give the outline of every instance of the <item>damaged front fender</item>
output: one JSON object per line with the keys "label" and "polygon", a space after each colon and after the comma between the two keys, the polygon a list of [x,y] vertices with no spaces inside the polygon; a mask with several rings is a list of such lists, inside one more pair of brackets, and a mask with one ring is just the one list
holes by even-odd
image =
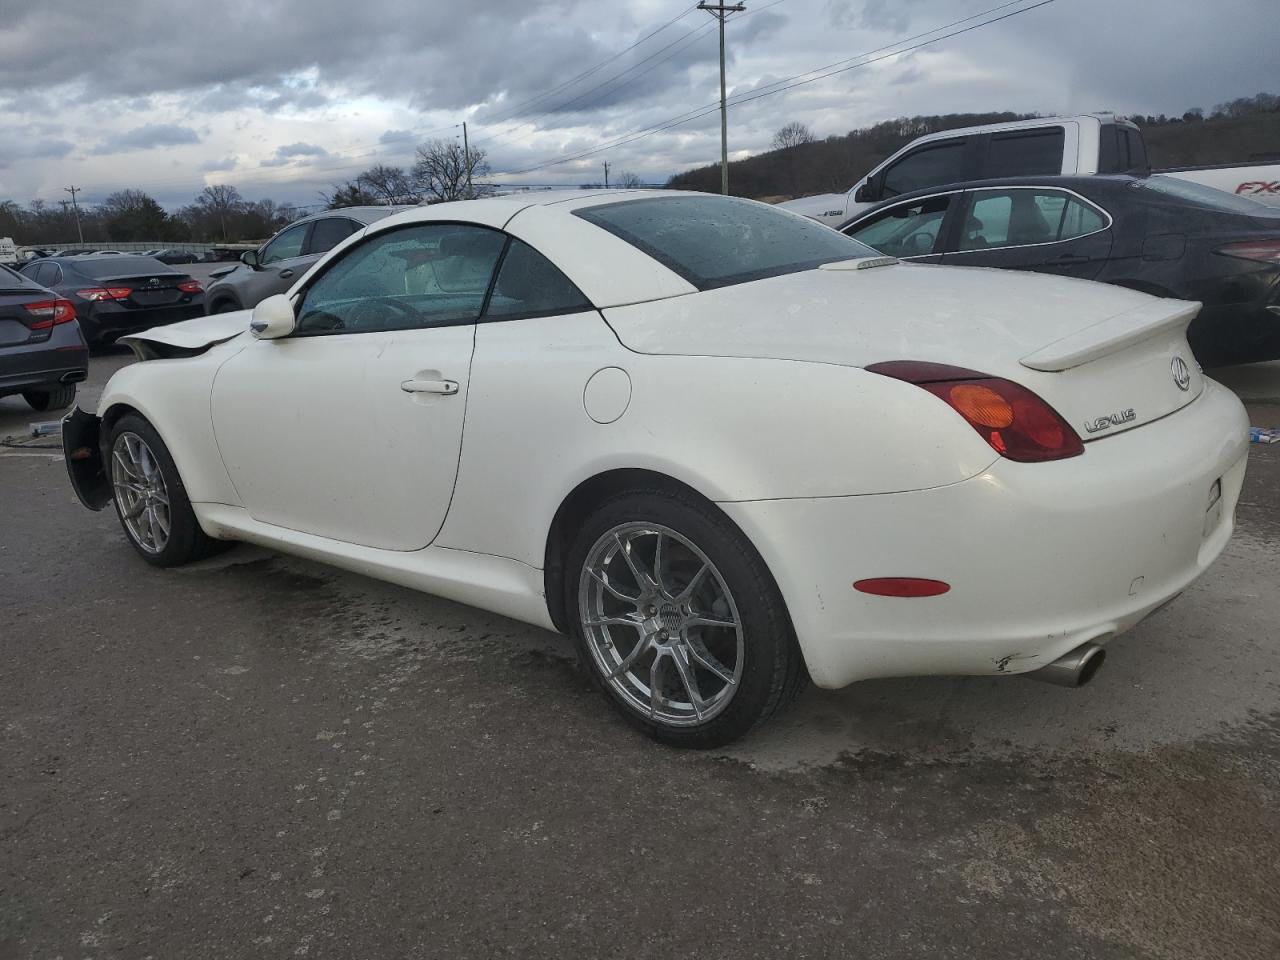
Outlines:
{"label": "damaged front fender", "polygon": [[62,437],[64,456],[71,484],[80,501],[89,509],[99,511],[112,501],[112,487],[105,469],[101,433],[101,419],[77,407],[62,420]]}

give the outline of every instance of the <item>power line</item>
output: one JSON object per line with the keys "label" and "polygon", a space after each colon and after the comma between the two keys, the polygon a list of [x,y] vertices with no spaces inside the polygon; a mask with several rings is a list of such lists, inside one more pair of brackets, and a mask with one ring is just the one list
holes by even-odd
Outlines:
{"label": "power line", "polygon": [[614,63],[622,56],[686,17],[697,9],[696,4],[687,8],[676,17],[662,25],[624,49],[613,54],[587,70],[541,94],[508,108],[507,116],[487,121],[476,121],[483,126],[491,126],[503,123],[521,113],[529,106],[537,102],[542,101],[574,83],[591,75],[608,65]]}
{"label": "power line", "polygon": [[[709,28],[710,24],[703,25],[687,32],[680,37],[618,74],[584,91],[577,96],[518,124],[506,133],[498,133],[483,139],[488,140],[505,138],[522,126],[528,125],[554,113],[563,112],[568,107],[594,92],[614,83],[667,50],[686,40],[690,41],[660,60],[651,67],[633,79],[638,79],[685,49],[696,35],[703,33]],[[580,108],[585,109],[608,95],[609,91]],[[538,131],[535,130],[515,140],[525,139]],[[488,122],[480,122],[485,126],[490,126]],[[692,12],[695,7],[686,12]]]}
{"label": "power line", "polygon": [[[850,60],[861,61],[802,80],[795,79],[826,69],[810,70],[772,83],[758,91],[729,98],[728,105],[732,106],[750,102],[841,73],[869,65],[990,25],[1055,2],[1055,0],[1042,0],[1029,6],[908,46],[902,44],[999,11],[1024,0],[1013,0],[982,12],[927,31],[914,37],[883,46],[838,63],[846,63]],[[510,171],[495,173],[495,177],[521,175],[592,156],[600,152],[628,144],[709,115],[719,109],[719,103],[713,103],[622,135],[610,142],[571,156],[564,157]],[[874,53],[899,47],[879,56],[871,57]]]}

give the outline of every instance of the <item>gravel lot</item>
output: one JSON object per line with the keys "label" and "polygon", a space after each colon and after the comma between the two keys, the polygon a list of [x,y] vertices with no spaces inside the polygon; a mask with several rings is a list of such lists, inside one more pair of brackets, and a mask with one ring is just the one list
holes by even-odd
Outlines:
{"label": "gravel lot", "polygon": [[[1175,603],[1109,647],[1108,663],[1091,686],[1076,692],[1008,678],[875,681],[834,693],[811,690],[785,718],[722,754],[676,753],[633,735],[576,674],[567,642],[552,634],[416,593],[246,546],[180,571],[152,570],[132,554],[111,512],[90,514],[75,501],[56,450],[0,450],[0,720],[0,957],[701,957],[1268,958],[1280,957],[1280,445],[1254,446],[1236,534],[1219,565]],[[1247,387],[1254,424],[1280,426],[1280,369],[1256,368],[1222,375]],[[39,417],[14,398],[0,400],[0,437]],[[95,358],[84,403],[129,356],[116,352]]]}

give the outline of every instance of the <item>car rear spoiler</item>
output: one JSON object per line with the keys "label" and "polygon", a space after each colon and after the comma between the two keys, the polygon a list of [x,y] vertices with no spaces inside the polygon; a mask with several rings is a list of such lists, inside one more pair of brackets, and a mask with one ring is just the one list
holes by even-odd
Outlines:
{"label": "car rear spoiler", "polygon": [[1039,371],[1058,372],[1085,364],[1125,349],[1137,343],[1168,331],[1180,328],[1184,331],[1199,312],[1201,303],[1170,299],[1154,299],[1140,307],[1114,315],[1038,349],[1020,359],[1022,366]]}

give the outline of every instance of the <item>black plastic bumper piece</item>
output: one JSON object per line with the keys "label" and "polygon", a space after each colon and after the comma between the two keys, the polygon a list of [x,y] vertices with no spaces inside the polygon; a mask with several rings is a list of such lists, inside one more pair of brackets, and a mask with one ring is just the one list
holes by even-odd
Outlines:
{"label": "black plastic bumper piece", "polygon": [[104,467],[101,431],[101,419],[77,407],[63,419],[62,437],[65,460],[72,487],[80,500],[87,508],[97,511],[103,509],[112,500],[112,488]]}

